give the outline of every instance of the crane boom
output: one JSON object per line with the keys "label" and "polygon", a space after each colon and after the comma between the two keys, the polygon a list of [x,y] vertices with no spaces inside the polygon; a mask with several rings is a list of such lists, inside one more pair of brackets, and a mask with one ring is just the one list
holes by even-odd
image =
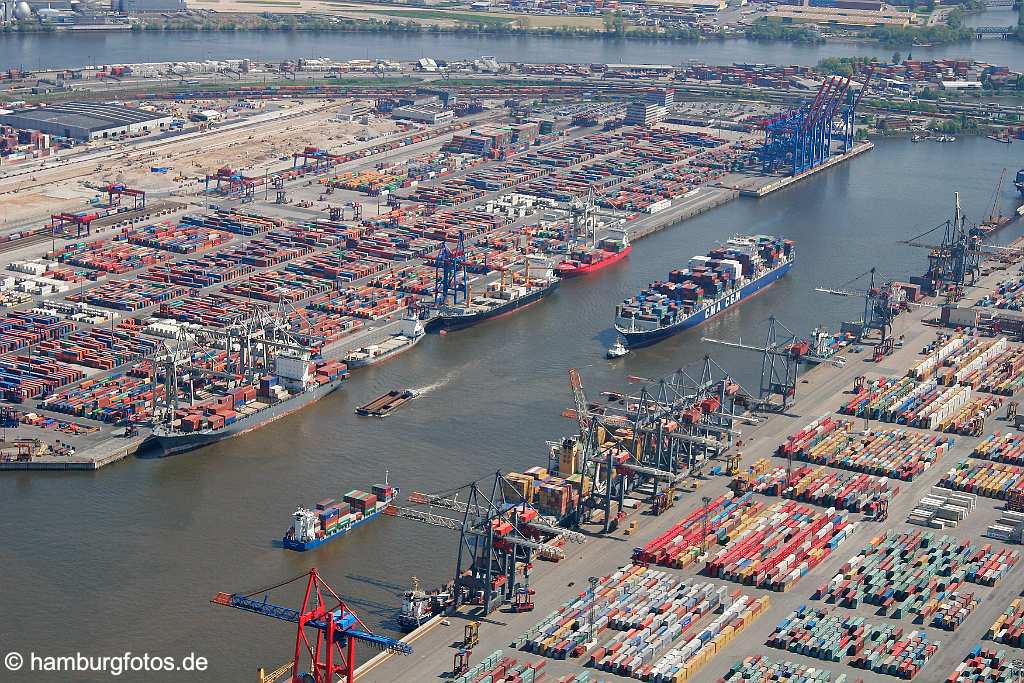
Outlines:
{"label": "crane boom", "polygon": [[[403,518],[454,531],[458,531],[463,528],[462,521],[420,510],[389,505],[384,509],[384,514],[391,516]],[[501,540],[510,544],[532,549],[544,554],[562,559],[565,555],[563,549],[552,545],[529,540],[518,536],[507,535],[501,537]],[[479,529],[470,529],[466,532],[475,536],[483,537],[487,535],[487,531]]]}

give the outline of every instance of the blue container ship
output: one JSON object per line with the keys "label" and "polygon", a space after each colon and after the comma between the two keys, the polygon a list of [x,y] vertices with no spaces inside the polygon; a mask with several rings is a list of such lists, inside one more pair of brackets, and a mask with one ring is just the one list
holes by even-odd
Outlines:
{"label": "blue container ship", "polygon": [[358,527],[376,518],[385,511],[399,493],[399,489],[389,484],[386,475],[384,484],[376,484],[371,487],[371,492],[356,490],[348,492],[340,502],[330,498],[318,502],[313,510],[299,506],[292,515],[293,521],[281,540],[281,546],[286,549],[301,552],[313,549],[338,538]]}
{"label": "blue container ship", "polygon": [[762,290],[788,273],[795,259],[795,242],[767,235],[736,236],[706,255],[692,257],[687,268],[672,270],[667,281],[654,282],[646,289],[616,307],[615,327],[628,347],[637,348],[651,345],[673,335],[701,324]]}

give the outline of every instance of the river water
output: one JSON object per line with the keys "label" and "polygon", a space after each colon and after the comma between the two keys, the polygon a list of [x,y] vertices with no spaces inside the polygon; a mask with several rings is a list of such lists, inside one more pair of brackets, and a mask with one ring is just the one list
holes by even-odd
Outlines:
{"label": "river water", "polygon": [[[0,37],[0,66],[32,69],[100,64],[217,59],[245,57],[274,60],[304,57],[416,59],[422,57],[453,59],[492,55],[504,61],[604,63],[681,63],[691,59],[713,64],[740,62],[759,62],[812,65],[829,56],[873,56],[887,60],[894,50],[874,45],[831,43],[824,45],[801,45],[786,43],[761,43],[742,39],[722,41],[682,42],[619,40],[614,39],[449,35],[387,35],[367,33],[257,32],[221,33],[173,32],[149,33],[81,31],[49,34],[5,34]],[[1024,50],[1019,42],[993,39],[932,48],[914,47],[911,54],[918,59],[951,58],[975,59],[1024,70]],[[988,25],[1015,24],[1014,13],[994,11],[977,15],[971,20]]]}
{"label": "river water", "polygon": [[[770,313],[802,335],[815,325],[860,317],[860,302],[815,294],[814,286],[841,284],[874,266],[891,278],[921,272],[926,253],[897,243],[942,222],[951,214],[952,192],[959,189],[968,216],[987,214],[1001,168],[1024,166],[1018,147],[972,138],[948,144],[882,140],[874,151],[763,200],[741,199],[640,241],[629,258],[595,275],[567,282],[550,298],[517,314],[446,336],[431,335],[414,350],[378,367],[356,372],[344,389],[297,414],[249,435],[192,453],[165,459],[133,459],[94,473],[11,473],[0,476],[0,569],[0,644],[22,652],[120,654],[126,651],[178,656],[194,651],[211,659],[216,677],[189,680],[250,681],[257,665],[274,667],[288,659],[293,630],[284,624],[208,604],[216,591],[247,592],[318,567],[371,628],[388,630],[400,593],[414,574],[431,586],[452,575],[457,537],[449,532],[403,520],[383,518],[313,552],[298,554],[273,548],[295,507],[382,479],[385,467],[404,490],[440,491],[501,469],[519,469],[545,463],[545,441],[569,432],[571,424],[558,415],[570,402],[566,368],[578,367],[589,392],[623,387],[626,374],[653,377],[699,361],[708,349],[700,336],[757,340]],[[611,363],[602,354],[613,338],[611,320],[614,303],[735,232],[764,232],[796,239],[799,259],[788,277],[758,297],[703,327]],[[385,420],[356,418],[353,407],[393,387],[416,387],[424,395]],[[718,347],[709,349],[725,367],[756,392],[757,356]],[[1016,205],[1011,183],[997,199],[1004,210]],[[1023,231],[1019,224],[1000,236],[1005,242]],[[285,593],[276,599],[297,605],[298,596]]]}

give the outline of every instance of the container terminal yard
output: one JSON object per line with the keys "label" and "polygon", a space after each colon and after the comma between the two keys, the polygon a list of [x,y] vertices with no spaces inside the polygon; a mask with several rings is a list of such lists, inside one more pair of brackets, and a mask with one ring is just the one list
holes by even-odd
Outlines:
{"label": "container terminal yard", "polygon": [[[1011,681],[1020,652],[1017,578],[1024,512],[1016,412],[1024,371],[1018,296],[1024,243],[985,245],[951,197],[952,219],[907,243],[922,248],[919,269],[890,280],[872,270],[853,283],[821,282],[819,295],[863,303],[863,318],[834,331],[791,331],[772,317],[763,343],[706,335],[706,360],[662,379],[635,377],[626,389],[585,386],[588,370],[568,370],[564,434],[539,434],[536,467],[430,493],[407,480],[376,523],[439,525],[460,535],[456,572],[434,601],[447,610],[401,640],[370,632],[343,602],[330,618],[310,596],[332,578],[309,572],[306,602],[283,611],[263,591],[216,594],[213,604],[308,625],[330,637],[310,648],[328,662],[313,665],[313,680],[626,680],[752,680],[777,666],[817,668],[816,680],[977,680],[986,667]],[[210,168],[200,182],[162,193],[111,177],[87,211],[62,211],[6,240],[3,316],[4,469],[96,469],[167,439],[250,431],[344,385],[348,352],[385,341],[415,316],[431,331],[482,296],[521,297],[566,259],[588,262],[715,206],[793,186],[873,148],[854,139],[857,78],[826,80],[804,107],[786,112],[752,108],[740,126],[707,125],[694,104],[687,115],[663,118],[671,91],[658,87],[629,104],[557,103],[544,113],[573,122],[560,129],[509,115],[500,102],[484,100],[469,118],[381,130],[375,141],[332,148],[299,144],[261,174],[226,166]],[[715,360],[717,349],[740,350],[762,360],[761,386],[743,386]],[[309,659],[267,663],[262,680],[299,679]],[[207,136],[243,147],[264,121]],[[26,183],[57,183],[67,167],[41,171]],[[309,116],[335,116],[327,105]],[[438,343],[458,342],[455,330]]]}

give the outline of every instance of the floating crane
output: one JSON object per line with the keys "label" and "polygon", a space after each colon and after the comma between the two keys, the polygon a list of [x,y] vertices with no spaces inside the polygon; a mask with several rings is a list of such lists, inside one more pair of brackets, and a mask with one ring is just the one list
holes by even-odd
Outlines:
{"label": "floating crane", "polygon": [[[338,595],[320,576],[316,569],[312,568],[307,572],[280,583],[245,594],[220,592],[212,598],[212,603],[276,619],[297,625],[294,654],[291,666],[291,683],[355,683],[355,650],[357,642],[377,650],[406,655],[412,654],[412,647],[402,641],[370,632],[356,615]],[[269,591],[307,579],[305,594],[301,608],[294,609],[269,602]],[[257,594],[263,594],[262,599],[254,598]],[[282,675],[280,668],[275,674]]]}
{"label": "floating crane", "polygon": [[743,343],[702,337],[703,342],[718,344],[734,348],[755,351],[763,354],[759,394],[762,409],[777,412],[784,411],[795,401],[800,363],[827,363],[840,368],[845,363],[842,359],[821,357],[810,352],[810,344],[808,340],[800,339],[776,318],[771,315],[769,322],[764,346],[755,346]]}

